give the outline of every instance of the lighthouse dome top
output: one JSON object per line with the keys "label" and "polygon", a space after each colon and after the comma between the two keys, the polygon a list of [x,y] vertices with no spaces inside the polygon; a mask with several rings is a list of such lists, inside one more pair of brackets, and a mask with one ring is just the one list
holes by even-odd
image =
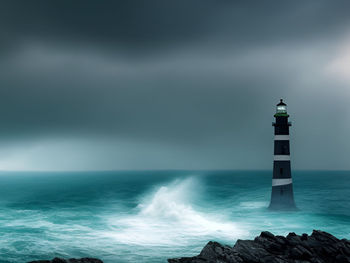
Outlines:
{"label": "lighthouse dome top", "polygon": [[283,101],[283,99],[280,99],[280,102],[276,105],[279,106],[286,106],[286,105]]}
{"label": "lighthouse dome top", "polygon": [[283,99],[280,99],[280,101],[277,105],[276,109],[276,113],[275,116],[288,116],[287,111],[287,106],[283,101]]}

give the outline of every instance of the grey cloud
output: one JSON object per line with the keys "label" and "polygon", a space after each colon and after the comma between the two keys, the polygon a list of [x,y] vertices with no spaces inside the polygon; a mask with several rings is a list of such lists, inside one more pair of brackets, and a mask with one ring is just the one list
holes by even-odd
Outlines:
{"label": "grey cloud", "polygon": [[[124,169],[161,168],[250,169],[270,167],[272,150],[272,117],[276,101],[281,97],[286,98],[294,124],[292,128],[293,148],[296,168],[310,168],[349,169],[345,158],[334,158],[337,152],[350,153],[350,144],[338,139],[350,130],[349,124],[340,117],[342,112],[350,112],[346,103],[349,97],[344,84],[324,73],[339,45],[347,36],[350,17],[346,13],[349,2],[309,1],[295,1],[291,2],[271,1],[251,3],[244,1],[106,1],[102,4],[94,1],[20,2],[20,1],[3,2],[0,27],[2,44],[0,68],[0,141],[3,151],[0,156],[5,161],[7,150],[14,161],[23,151],[21,144],[34,149],[39,145],[46,145],[30,154],[31,164],[22,165],[34,169],[60,169],[60,164],[54,162],[58,155],[65,159],[65,151],[74,152],[77,162],[68,161],[63,169]],[[46,165],[40,166],[40,158],[45,159]],[[327,147],[328,151],[322,151],[321,146]],[[62,146],[57,146],[57,142],[63,141]]]}

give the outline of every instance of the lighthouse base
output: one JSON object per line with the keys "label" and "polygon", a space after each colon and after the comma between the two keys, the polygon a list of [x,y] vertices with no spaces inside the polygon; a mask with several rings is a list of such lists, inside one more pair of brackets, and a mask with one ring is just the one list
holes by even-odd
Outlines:
{"label": "lighthouse base", "polygon": [[271,201],[269,207],[270,210],[296,210],[296,206],[294,200],[292,182],[291,184],[274,186],[272,188]]}

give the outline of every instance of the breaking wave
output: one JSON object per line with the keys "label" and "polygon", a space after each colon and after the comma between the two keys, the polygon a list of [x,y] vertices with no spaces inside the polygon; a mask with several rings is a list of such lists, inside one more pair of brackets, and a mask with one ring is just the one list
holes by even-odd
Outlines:
{"label": "breaking wave", "polygon": [[193,204],[193,193],[197,191],[200,182],[193,178],[181,179],[166,185],[160,186],[150,194],[143,197],[137,208],[137,212],[133,214],[114,220],[110,220],[110,225],[113,232],[107,235],[114,237],[118,242],[127,244],[158,246],[181,245],[185,246],[191,243],[191,241],[206,237],[215,237],[215,239],[227,240],[231,242],[238,237],[242,238],[248,233],[233,222],[229,221],[225,215],[216,213],[214,214],[204,212],[205,206],[197,210]]}

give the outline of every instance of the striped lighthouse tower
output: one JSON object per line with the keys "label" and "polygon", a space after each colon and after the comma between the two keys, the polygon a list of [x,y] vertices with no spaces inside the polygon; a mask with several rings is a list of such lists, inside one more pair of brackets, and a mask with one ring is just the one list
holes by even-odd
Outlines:
{"label": "striped lighthouse tower", "polygon": [[273,123],[274,129],[274,153],[273,170],[272,189],[271,200],[269,208],[272,209],[288,209],[295,209],[291,171],[290,158],[289,126],[291,126],[291,122],[288,122],[287,105],[281,99],[277,106],[275,117],[275,122]]}

